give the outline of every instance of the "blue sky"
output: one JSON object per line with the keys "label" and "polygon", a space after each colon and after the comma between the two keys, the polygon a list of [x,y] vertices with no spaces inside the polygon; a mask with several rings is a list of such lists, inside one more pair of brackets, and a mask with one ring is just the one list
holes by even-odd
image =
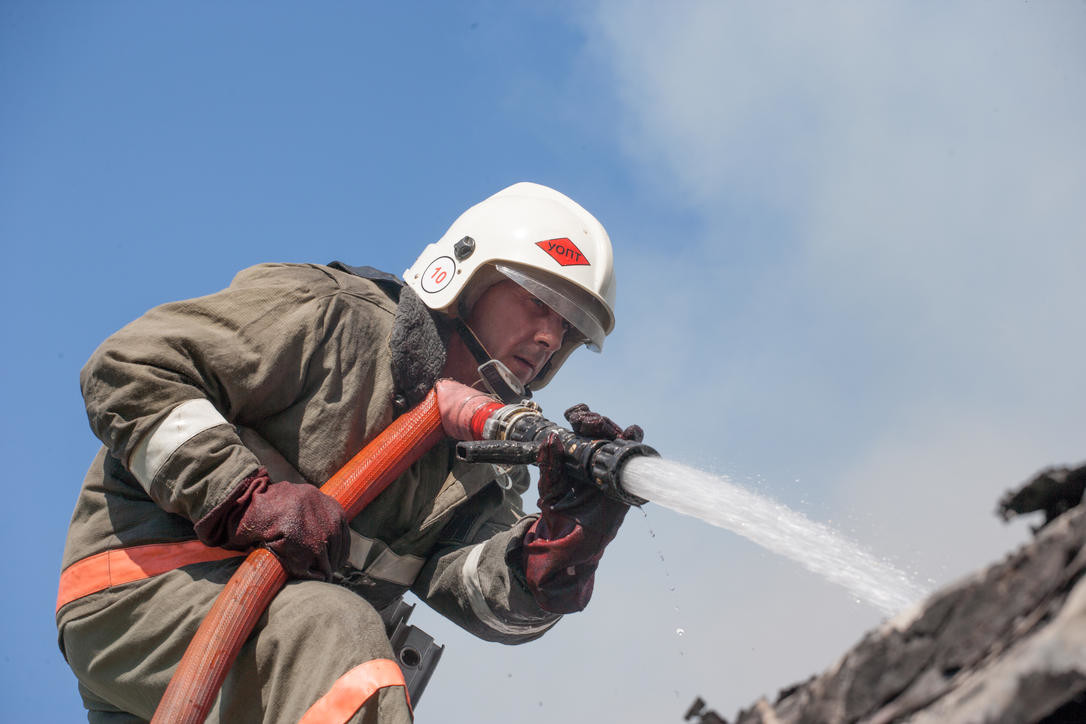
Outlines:
{"label": "blue sky", "polygon": [[[0,238],[10,275],[3,287],[5,411],[0,445],[10,463],[5,573],[2,719],[70,721],[83,718],[74,683],[55,646],[52,612],[64,533],[82,475],[97,446],[86,425],[77,383],[79,367],[103,338],[154,304],[222,289],[238,269],[263,261],[344,261],[400,271],[466,207],[519,179],[551,184],[600,217],[615,243],[619,288],[618,325],[601,356],[578,354],[540,399],[552,416],[581,399],[625,422],[640,422],[663,454],[719,472],[844,530],[926,581],[946,583],[1025,538],[1024,525],[1003,527],[989,514],[998,495],[1045,465],[1082,461],[1085,343],[1081,270],[1086,264],[1086,94],[1083,83],[1086,4],[824,4],[685,2],[479,3],[89,3],[8,1],[0,5]],[[650,506],[632,517],[604,560],[593,605],[535,644],[512,649],[479,643],[419,611],[419,623],[450,647],[418,712],[422,721],[590,720],[677,721],[697,693],[725,714],[829,665],[880,616],[839,590],[729,534]]]}

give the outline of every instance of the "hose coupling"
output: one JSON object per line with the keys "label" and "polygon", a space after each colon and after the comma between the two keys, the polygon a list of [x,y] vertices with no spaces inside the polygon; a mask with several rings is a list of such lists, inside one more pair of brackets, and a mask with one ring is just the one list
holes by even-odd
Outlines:
{"label": "hose coupling", "polygon": [[541,408],[535,403],[528,400],[524,400],[519,403],[505,405],[492,414],[485,422],[483,428],[483,440],[509,440],[509,432],[517,422],[528,416],[542,417]]}

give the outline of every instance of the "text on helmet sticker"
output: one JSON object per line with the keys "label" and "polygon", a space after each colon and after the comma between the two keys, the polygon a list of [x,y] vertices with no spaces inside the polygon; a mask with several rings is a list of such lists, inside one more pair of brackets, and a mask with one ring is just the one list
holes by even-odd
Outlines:
{"label": "text on helmet sticker", "polygon": [[556,238],[535,243],[562,266],[583,265],[591,264],[574,243],[569,238]]}
{"label": "text on helmet sticker", "polygon": [[426,268],[421,277],[421,287],[425,292],[434,293],[441,291],[452,281],[456,268],[454,260],[448,256],[441,256],[430,263]]}

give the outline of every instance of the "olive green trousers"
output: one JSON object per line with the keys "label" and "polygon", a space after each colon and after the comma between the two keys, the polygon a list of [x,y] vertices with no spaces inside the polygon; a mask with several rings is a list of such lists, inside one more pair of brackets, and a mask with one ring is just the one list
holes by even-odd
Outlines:
{"label": "olive green trousers", "polygon": [[[150,720],[190,640],[237,563],[237,559],[190,565],[141,581],[98,592],[66,606],[58,616],[61,648],[78,681],[90,723],[126,724]],[[372,661],[394,659],[380,614],[360,596],[337,585],[313,581],[290,581],[276,597],[237,657],[206,722],[226,724],[298,722],[307,711],[349,673]],[[352,712],[328,722],[412,722],[412,715],[403,686],[381,685]]]}

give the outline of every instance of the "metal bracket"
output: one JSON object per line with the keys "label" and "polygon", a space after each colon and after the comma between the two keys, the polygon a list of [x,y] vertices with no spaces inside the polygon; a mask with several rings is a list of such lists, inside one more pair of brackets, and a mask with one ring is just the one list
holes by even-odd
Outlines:
{"label": "metal bracket", "polygon": [[434,639],[416,626],[407,624],[408,619],[415,608],[414,604],[407,604],[401,597],[381,612],[395,657],[403,673],[409,698],[413,707],[417,707],[418,702],[434,671],[444,650],[444,646],[435,644]]}

